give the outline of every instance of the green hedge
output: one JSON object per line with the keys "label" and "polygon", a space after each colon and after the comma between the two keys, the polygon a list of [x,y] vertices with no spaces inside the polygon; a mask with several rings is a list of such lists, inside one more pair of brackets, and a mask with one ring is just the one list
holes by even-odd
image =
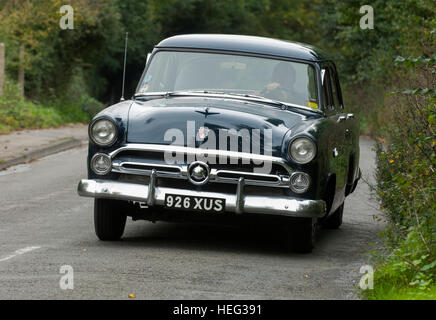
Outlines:
{"label": "green hedge", "polygon": [[383,235],[384,246],[373,255],[377,264],[374,276],[374,290],[364,291],[364,297],[371,299],[391,299],[395,298],[424,299],[434,299],[436,295],[436,101],[435,87],[436,80],[436,56],[397,58],[396,62],[413,70],[406,76],[410,85],[417,89],[398,89],[389,99],[389,106],[395,110],[388,126],[386,145],[378,144],[377,150],[376,194],[388,221],[388,228]]}
{"label": "green hedge", "polygon": [[65,97],[51,98],[48,100],[39,102],[26,100],[19,95],[18,85],[6,79],[5,88],[5,94],[0,97],[0,134],[5,134],[15,130],[44,128],[60,126],[67,123],[87,122],[103,107],[101,103],[85,94],[76,95],[72,94]]}

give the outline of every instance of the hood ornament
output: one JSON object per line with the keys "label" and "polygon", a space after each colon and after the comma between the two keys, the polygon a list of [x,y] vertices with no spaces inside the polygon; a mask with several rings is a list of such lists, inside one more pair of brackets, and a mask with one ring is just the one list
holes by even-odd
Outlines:
{"label": "hood ornament", "polygon": [[209,112],[210,108],[208,107],[206,107],[204,111],[196,110],[195,112],[202,114],[206,117],[204,118],[207,118],[207,116],[220,114],[219,112]]}

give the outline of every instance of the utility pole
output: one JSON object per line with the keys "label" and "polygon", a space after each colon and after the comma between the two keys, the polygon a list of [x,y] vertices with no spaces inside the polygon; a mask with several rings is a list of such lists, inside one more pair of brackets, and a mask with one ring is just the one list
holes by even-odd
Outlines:
{"label": "utility pole", "polygon": [[24,47],[22,44],[19,49],[19,66],[18,81],[20,94],[23,98],[24,96]]}
{"label": "utility pole", "polygon": [[0,95],[1,97],[4,93],[5,72],[5,47],[4,43],[0,43]]}

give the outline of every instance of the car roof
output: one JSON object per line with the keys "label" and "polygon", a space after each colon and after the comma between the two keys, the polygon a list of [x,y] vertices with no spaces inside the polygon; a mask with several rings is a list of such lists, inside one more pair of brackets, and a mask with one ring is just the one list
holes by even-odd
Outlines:
{"label": "car roof", "polygon": [[185,35],[179,35],[167,38],[161,41],[155,48],[180,48],[199,49],[214,50],[233,51],[269,55],[301,60],[314,61],[330,60],[327,54],[321,50],[313,46],[301,43],[283,40],[254,36],[215,34],[189,34]]}

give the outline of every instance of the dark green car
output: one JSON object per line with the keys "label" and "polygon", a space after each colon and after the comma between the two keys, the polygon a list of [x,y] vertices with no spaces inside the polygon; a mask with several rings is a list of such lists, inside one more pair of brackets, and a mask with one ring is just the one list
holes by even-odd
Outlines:
{"label": "dark green car", "polygon": [[266,38],[234,35],[202,35],[178,35],[161,41],[150,55],[135,94],[132,98],[107,108],[95,116],[89,127],[88,179],[81,180],[78,187],[79,196],[95,197],[95,230],[100,240],[117,240],[123,235],[127,215],[137,219],[174,221],[243,222],[253,221],[276,222],[285,237],[285,242],[296,251],[309,252],[313,248],[317,225],[335,229],[341,225],[345,198],[354,190],[360,177],[359,162],[359,123],[344,105],[335,64],[320,50],[308,45]]}

